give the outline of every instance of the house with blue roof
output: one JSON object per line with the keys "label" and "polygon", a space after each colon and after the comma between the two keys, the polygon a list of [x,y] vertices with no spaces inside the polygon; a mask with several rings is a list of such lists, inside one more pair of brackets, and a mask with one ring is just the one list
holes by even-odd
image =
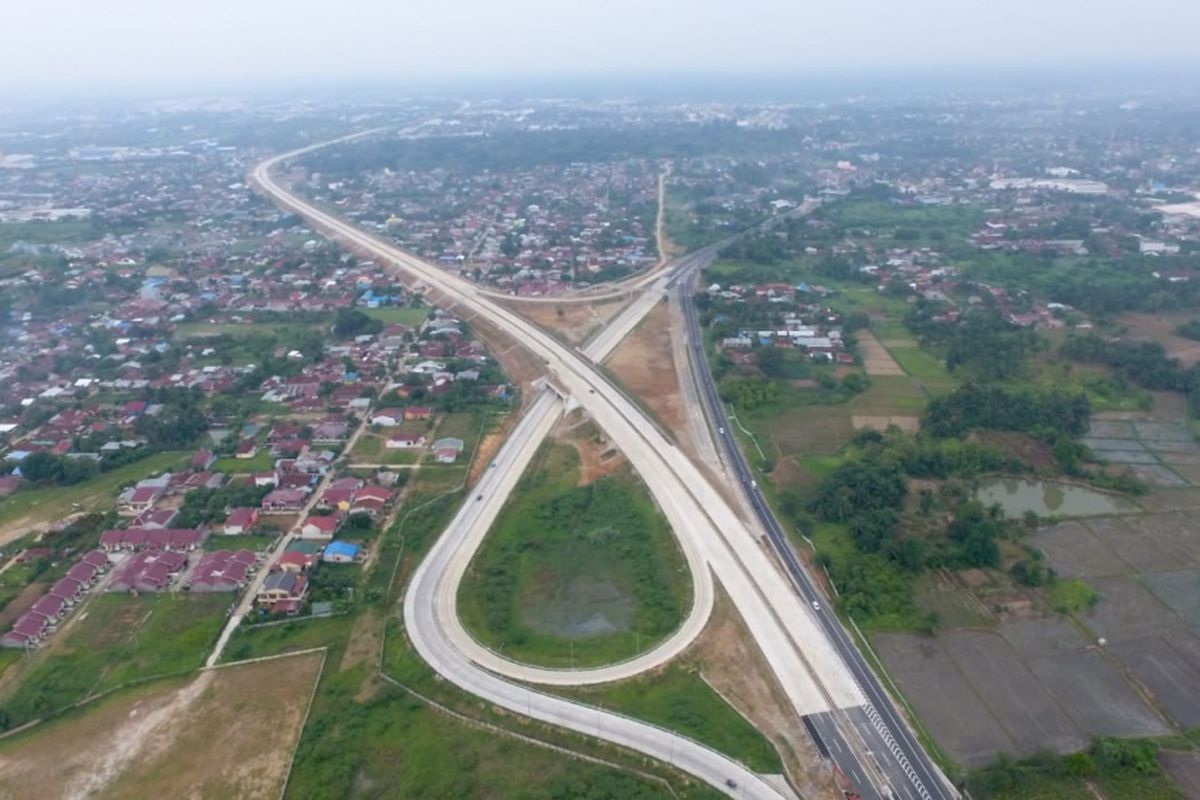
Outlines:
{"label": "house with blue roof", "polygon": [[322,561],[328,563],[354,563],[360,560],[362,552],[361,545],[339,540],[329,542],[322,554]]}

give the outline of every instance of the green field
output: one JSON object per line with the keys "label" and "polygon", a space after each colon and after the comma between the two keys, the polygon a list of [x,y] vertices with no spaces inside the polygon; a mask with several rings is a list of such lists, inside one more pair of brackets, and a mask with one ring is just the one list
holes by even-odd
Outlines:
{"label": "green field", "polygon": [[231,456],[219,458],[214,464],[212,471],[228,475],[272,471],[274,467],[275,459],[266,448],[260,448],[252,458],[242,459]]}
{"label": "green field", "polygon": [[186,322],[177,325],[174,334],[177,339],[201,338],[220,335],[227,335],[237,338],[253,336],[272,336],[286,341],[290,337],[298,333],[319,329],[325,326],[317,324],[270,322],[226,322],[218,323],[196,322]]}
{"label": "green field", "polygon": [[425,321],[429,314],[429,309],[424,307],[385,307],[383,308],[374,308],[362,309],[368,316],[382,321],[387,324],[399,324],[412,327],[418,326]]}
{"label": "green field", "polygon": [[70,618],[70,624],[22,664],[15,680],[6,687],[0,697],[0,709],[12,726],[54,712],[90,695],[120,686],[133,680],[195,669],[202,665],[221,628],[234,596],[224,593],[187,595],[168,593],[133,597],[122,594],[102,594],[91,597],[80,612]]}
{"label": "green field", "polygon": [[13,244],[20,242],[36,245],[45,244],[74,243],[91,241],[101,237],[104,232],[102,227],[88,220],[63,220],[55,222],[39,221],[16,223],[0,223],[0,253],[6,253]]}
{"label": "green field", "polygon": [[1053,580],[1044,590],[1044,596],[1052,608],[1060,613],[1067,614],[1086,610],[1094,606],[1100,598],[1093,589],[1084,580],[1074,579]]}
{"label": "green field", "polygon": [[276,539],[276,535],[227,535],[220,533],[219,528],[203,543],[206,551],[246,549],[261,552],[266,551]]}
{"label": "green field", "polygon": [[459,610],[465,625],[482,643],[518,660],[553,666],[606,664],[629,658],[646,649],[676,628],[687,611],[691,581],[669,527],[639,482],[627,471],[578,488],[579,458],[576,449],[562,444],[543,447],[478,552],[459,590]]}
{"label": "green field", "polygon": [[0,501],[0,529],[21,521],[25,530],[60,519],[72,513],[77,502],[84,510],[96,509],[107,510],[112,504],[119,489],[123,486],[183,464],[191,454],[175,451],[154,454],[72,486],[37,489],[22,491]]}
{"label": "green field", "polygon": [[944,359],[918,346],[914,342],[913,346],[888,346],[889,352],[904,371],[921,382],[927,390],[933,387],[949,389],[955,382],[945,366]]}
{"label": "green field", "polygon": [[908,376],[885,376],[871,376],[871,385],[866,391],[848,401],[845,405],[851,414],[862,415],[916,416],[922,413],[928,401],[928,397],[914,379]]}
{"label": "green field", "polygon": [[1184,794],[1176,789],[1157,761],[1159,743],[1153,740],[1123,740],[1100,738],[1087,751],[1061,756],[1046,753],[1017,763],[1004,757],[988,768],[975,771],[968,777],[967,787],[975,800],[1093,800],[1098,797],[1107,800],[1184,800]]}
{"label": "green field", "polygon": [[777,751],[755,727],[730,706],[691,668],[676,663],[653,675],[602,687],[574,690],[569,695],[586,703],[621,712],[683,734],[734,758],[758,773],[782,774],[783,768]]}

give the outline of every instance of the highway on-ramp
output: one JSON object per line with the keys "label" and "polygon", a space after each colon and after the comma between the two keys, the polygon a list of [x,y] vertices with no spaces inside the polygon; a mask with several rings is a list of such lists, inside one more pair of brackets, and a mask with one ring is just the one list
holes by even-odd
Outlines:
{"label": "highway on-ramp", "polygon": [[[557,387],[591,414],[640,474],[679,537],[698,549],[730,596],[796,712],[806,717],[864,707],[864,695],[857,676],[847,665],[820,618],[796,591],[755,535],[704,476],[629,398],[611,384],[584,354],[575,351],[485,295],[475,285],[447,273],[316,208],[274,182],[272,168],[298,153],[293,152],[265,161],[255,169],[252,180],[281,206],[300,215],[321,232],[380,258],[383,262],[440,293],[446,301],[461,307],[516,337],[527,349],[542,358]],[[668,761],[735,796],[768,796],[775,791],[765,782],[753,783],[743,769],[739,779],[728,777],[731,761],[691,742],[683,763],[675,749],[679,737],[627,719],[611,731],[613,715],[545,696],[510,683],[480,668],[453,646],[434,609],[432,586],[414,584],[404,602],[408,631],[419,651],[439,672],[463,688],[500,705],[632,747]],[[480,486],[501,479],[499,468],[486,471]],[[936,785],[920,792],[919,797],[944,796]],[[446,568],[446,563],[427,559],[428,563]]]}

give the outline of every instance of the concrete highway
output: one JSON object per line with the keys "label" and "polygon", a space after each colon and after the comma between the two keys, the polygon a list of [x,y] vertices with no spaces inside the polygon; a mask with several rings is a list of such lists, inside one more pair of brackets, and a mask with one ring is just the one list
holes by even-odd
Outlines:
{"label": "concrete highway", "polygon": [[[913,735],[828,603],[822,603],[822,597],[757,485],[755,477],[737,443],[717,390],[704,349],[704,341],[690,282],[682,274],[678,285],[685,316],[692,363],[707,417],[720,444],[724,459],[737,477],[741,488],[762,525],[776,554],[785,566],[797,592],[810,604],[818,603],[821,609],[815,613],[824,631],[849,666],[865,696],[861,714],[852,714],[851,722],[872,748],[882,771],[889,775],[889,789],[899,796],[919,798],[955,798],[959,796]],[[826,716],[813,715],[813,727],[826,730],[824,736],[814,731],[814,738],[832,740],[838,735]],[[840,763],[844,773],[849,775],[854,767]],[[838,762],[836,751],[832,756]]]}
{"label": "concrete highway", "polygon": [[[441,587],[458,583],[446,580],[455,570],[454,563],[462,560],[463,540],[472,530],[488,530],[496,510],[492,505],[468,497],[444,535],[439,538],[416,570],[404,597],[406,630],[415,648],[439,674],[462,689],[512,711],[577,732],[598,737],[651,756],[683,770],[734,797],[779,800],[782,796],[777,789],[737,762],[687,738],[619,714],[564,700],[517,684],[489,672],[465,657],[447,632],[446,621],[458,619],[451,599],[448,605]],[[506,498],[562,412],[564,403],[548,389],[538,396],[495,458],[496,467],[488,467],[472,491],[476,497]]]}
{"label": "concrete highway", "polygon": [[[843,647],[805,597],[794,590],[791,577],[779,569],[751,531],[697,468],[584,356],[492,300],[476,287],[365,233],[299,199],[273,181],[271,168],[299,153],[288,153],[265,162],[255,169],[252,180],[284,209],[300,214],[321,232],[374,256],[516,337],[525,347],[543,359],[556,385],[590,413],[641,475],[684,546],[698,551],[729,593],[797,714],[810,715],[865,708],[875,701],[865,700],[857,672],[844,661]],[[766,782],[751,783],[752,776],[727,777],[733,762],[692,742],[682,763],[676,736],[627,719],[611,731],[616,716],[532,692],[479,668],[449,641],[445,621],[447,609],[435,601],[437,584],[414,583],[405,602],[405,618],[415,645],[436,670],[461,687],[506,707],[629,746],[667,760],[734,796],[771,796],[774,791]],[[499,467],[486,470],[482,484],[495,481],[495,487],[477,494],[506,493]],[[428,570],[449,570],[449,553],[444,560],[427,558]],[[523,419],[535,427],[521,429],[526,437],[537,432],[537,417]],[[598,353],[610,345],[593,341]],[[519,449],[509,456],[517,466]],[[533,448],[536,442],[515,441]]]}

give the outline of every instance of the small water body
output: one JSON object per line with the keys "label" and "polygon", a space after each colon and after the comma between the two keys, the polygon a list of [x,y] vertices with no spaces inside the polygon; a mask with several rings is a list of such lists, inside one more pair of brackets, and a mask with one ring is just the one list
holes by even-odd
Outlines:
{"label": "small water body", "polygon": [[614,583],[605,579],[586,576],[576,576],[561,587],[556,599],[522,611],[522,622],[538,632],[569,638],[587,638],[614,634],[631,630],[636,603],[635,598],[624,592]]}
{"label": "small water body", "polygon": [[1077,485],[1048,481],[1008,478],[985,481],[975,495],[986,507],[998,502],[1006,515],[1011,518],[1019,517],[1031,510],[1039,516],[1091,516],[1125,512],[1135,510],[1135,506],[1125,499]]}

